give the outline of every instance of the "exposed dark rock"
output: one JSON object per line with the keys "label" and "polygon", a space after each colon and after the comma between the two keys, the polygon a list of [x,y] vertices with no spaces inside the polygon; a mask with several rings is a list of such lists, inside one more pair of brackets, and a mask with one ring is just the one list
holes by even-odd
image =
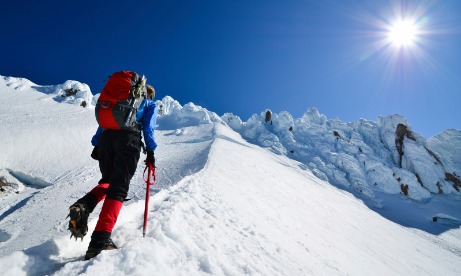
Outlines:
{"label": "exposed dark rock", "polygon": [[334,130],[336,131],[333,131],[334,136],[336,136],[338,138],[342,138],[338,131]]}
{"label": "exposed dark rock", "polygon": [[403,150],[403,142],[405,135],[406,131],[407,133],[407,128],[406,126],[402,124],[398,124],[396,131],[395,144],[400,157],[400,165],[401,167],[402,157],[404,153]]}
{"label": "exposed dark rock", "polygon": [[401,189],[402,193],[406,196],[408,196],[409,187],[408,185],[400,184]]}
{"label": "exposed dark rock", "polygon": [[266,125],[270,120],[272,126],[271,115],[272,115],[271,111],[268,110],[265,115],[265,119]]}
{"label": "exposed dark rock", "polygon": [[439,163],[437,164],[442,164],[442,162],[441,162],[439,157],[433,152],[427,148],[425,146],[425,148],[431,156],[435,157],[433,158]]}
{"label": "exposed dark rock", "polygon": [[416,173],[415,175],[417,179],[417,180],[420,184],[423,188],[424,186],[424,185],[419,175],[419,174]]}
{"label": "exposed dark rock", "polygon": [[66,93],[61,96],[63,97],[68,97],[76,94],[78,94],[76,93],[80,91],[78,89],[68,88],[70,89],[66,89],[63,91]]}
{"label": "exposed dark rock", "polygon": [[405,137],[414,141],[416,141],[416,140],[412,134],[407,128],[408,127],[402,124],[398,124],[396,130],[395,135],[396,133],[395,141],[396,147],[398,152],[400,156],[400,165],[401,167],[402,159],[403,154],[404,156],[403,147],[403,142]]}
{"label": "exposed dark rock", "polygon": [[5,189],[3,187],[9,186],[8,185],[4,183],[4,182],[0,180],[0,190],[1,192],[5,192]]}
{"label": "exposed dark rock", "polygon": [[438,187],[438,192],[439,194],[443,194],[442,184],[441,186],[440,182],[437,182],[436,186]]}
{"label": "exposed dark rock", "polygon": [[460,192],[461,184],[461,180],[457,178],[455,174],[445,173],[446,179],[448,181],[453,182],[453,187],[459,192]]}

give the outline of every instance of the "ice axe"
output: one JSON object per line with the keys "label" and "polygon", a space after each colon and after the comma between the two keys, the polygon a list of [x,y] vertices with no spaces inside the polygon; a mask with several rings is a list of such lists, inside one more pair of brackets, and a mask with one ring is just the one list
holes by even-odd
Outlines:
{"label": "ice axe", "polygon": [[[143,233],[143,237],[145,237],[146,230],[147,226],[148,210],[148,207],[150,195],[150,186],[155,184],[156,180],[155,170],[155,166],[151,166],[153,165],[149,163],[148,162],[143,175],[144,176],[144,180],[146,183],[146,189],[145,208],[144,212]],[[145,176],[147,170],[147,180]],[[153,178],[153,182],[151,182],[152,180]]]}

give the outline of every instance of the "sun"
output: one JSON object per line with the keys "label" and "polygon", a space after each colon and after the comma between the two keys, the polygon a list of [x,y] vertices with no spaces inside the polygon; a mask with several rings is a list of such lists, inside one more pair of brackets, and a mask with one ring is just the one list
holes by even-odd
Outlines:
{"label": "sun", "polygon": [[409,20],[400,20],[395,22],[389,27],[388,34],[388,38],[391,44],[396,47],[400,48],[404,48],[413,46],[416,42],[419,29],[417,24],[413,21]]}

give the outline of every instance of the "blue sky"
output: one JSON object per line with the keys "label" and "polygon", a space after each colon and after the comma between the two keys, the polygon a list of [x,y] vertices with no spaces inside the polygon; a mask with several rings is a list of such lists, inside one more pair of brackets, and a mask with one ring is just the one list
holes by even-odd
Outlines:
{"label": "blue sky", "polygon": [[[432,1],[368,1],[364,0],[312,1],[237,0],[229,1],[214,0],[176,1],[9,1],[0,5],[0,20],[2,31],[0,49],[0,75],[27,78],[40,85],[54,85],[70,80],[77,80],[88,84],[94,93],[99,93],[107,76],[116,71],[129,69],[144,74],[156,89],[158,99],[168,94],[183,104],[193,102],[221,115],[226,112],[231,112],[246,120],[254,113],[259,113],[268,108],[275,112],[288,111],[297,119],[310,107],[315,107],[329,118],[336,117],[345,122],[355,121],[360,118],[375,120],[379,116],[402,114],[415,130],[427,138],[447,128],[461,129],[461,1],[454,0]],[[398,18],[413,20],[418,30],[413,47],[394,47],[387,39],[390,28]]]}

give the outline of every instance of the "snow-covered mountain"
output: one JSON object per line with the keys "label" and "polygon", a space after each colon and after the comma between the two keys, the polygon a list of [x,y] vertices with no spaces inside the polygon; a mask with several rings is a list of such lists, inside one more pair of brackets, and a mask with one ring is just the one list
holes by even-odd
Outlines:
{"label": "snow-covered mountain", "polygon": [[[401,115],[381,117],[374,121],[362,119],[345,124],[337,118],[328,119],[312,107],[300,118],[295,119],[287,112],[266,114],[267,109],[245,121],[230,113],[220,116],[192,103],[183,105],[167,96],[156,102],[161,110],[156,133],[159,146],[156,152],[158,180],[151,193],[148,234],[144,239],[141,234],[145,187],[141,161],[129,191],[130,201],[125,204],[114,231],[114,240],[121,249],[104,253],[87,262],[80,262],[90,239],[76,242],[68,239],[66,216],[70,205],[97,183],[99,175],[98,164],[88,156],[92,149],[90,140],[97,126],[94,116],[94,105],[99,95],[93,96],[88,86],[77,81],[68,81],[62,85],[42,86],[25,79],[0,76],[0,275],[94,275],[203,275],[322,275],[337,274],[368,275],[372,274],[459,275],[461,271],[457,264],[461,259],[461,181],[461,130],[449,129],[425,141]],[[90,232],[98,219],[94,214],[90,219]]]}

